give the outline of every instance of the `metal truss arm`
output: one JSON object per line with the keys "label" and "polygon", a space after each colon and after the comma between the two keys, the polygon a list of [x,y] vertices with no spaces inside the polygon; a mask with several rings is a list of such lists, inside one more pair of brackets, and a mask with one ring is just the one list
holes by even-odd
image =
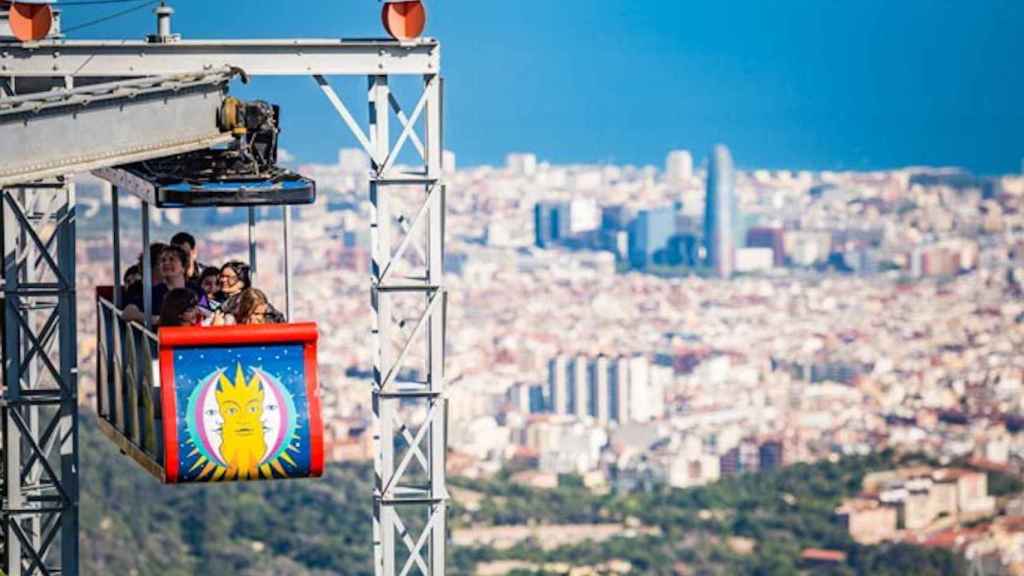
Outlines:
{"label": "metal truss arm", "polygon": [[439,43],[435,40],[426,38],[410,42],[383,40],[318,39],[273,40],[193,40],[159,43],[120,41],[48,41],[20,45],[4,46],[0,53],[0,76],[23,76],[46,77],[68,76],[83,77],[117,77],[179,74],[231,66],[240,67],[251,75],[314,75],[426,74],[438,72],[440,63]]}
{"label": "metal truss arm", "polygon": [[217,122],[218,113],[230,80],[235,72],[225,68],[212,72],[137,79],[7,98],[0,101],[0,186],[31,182],[44,178],[138,161],[201,149],[231,141],[232,136],[222,131]]}

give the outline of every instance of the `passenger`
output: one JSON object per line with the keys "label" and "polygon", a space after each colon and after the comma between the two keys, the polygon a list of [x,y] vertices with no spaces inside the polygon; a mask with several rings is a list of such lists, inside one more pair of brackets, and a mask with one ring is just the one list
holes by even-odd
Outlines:
{"label": "passenger", "polygon": [[173,288],[164,297],[158,322],[158,326],[194,326],[200,324],[200,316],[198,312],[198,297],[192,290],[185,288]]}
{"label": "passenger", "polygon": [[180,232],[171,237],[171,245],[179,247],[186,251],[189,256],[189,264],[186,273],[187,280],[198,285],[201,281],[201,277],[203,272],[207,267],[198,261],[198,251],[195,237],[187,232]]}
{"label": "passenger", "polygon": [[[159,258],[159,273],[164,281],[152,287],[151,297],[152,310],[162,310],[165,297],[172,290],[180,288],[189,290],[196,294],[198,300],[200,289],[187,283],[185,275],[189,259],[188,252],[174,245],[163,248]],[[139,302],[132,302],[125,310],[125,317],[130,320],[143,321],[142,307]]]}
{"label": "passenger", "polygon": [[122,285],[123,289],[127,289],[137,283],[141,283],[143,274],[141,269],[138,264],[133,264],[123,273]]}
{"label": "passenger", "polygon": [[249,288],[241,293],[236,320],[238,324],[262,324],[283,323],[287,322],[284,315],[272,306],[264,292],[255,288]]}
{"label": "passenger", "polygon": [[221,267],[219,276],[220,290],[214,297],[220,304],[213,322],[216,325],[235,323],[232,321],[237,318],[239,299],[242,292],[251,287],[250,267],[246,264],[239,261],[231,261]]}
{"label": "passenger", "polygon": [[211,302],[215,300],[215,296],[219,290],[219,282],[220,270],[215,267],[206,267],[200,275],[199,282],[199,286],[204,294]]}
{"label": "passenger", "polygon": [[[144,300],[142,276],[143,268],[142,259],[144,255],[140,254],[137,266],[140,280],[130,285],[126,284],[124,295],[124,304],[125,320],[141,322],[145,319],[142,311],[144,307]],[[164,280],[159,272],[160,260],[163,251],[169,247],[165,244],[157,242],[150,244],[151,287],[155,289]],[[154,294],[153,306],[152,310],[159,310]]]}

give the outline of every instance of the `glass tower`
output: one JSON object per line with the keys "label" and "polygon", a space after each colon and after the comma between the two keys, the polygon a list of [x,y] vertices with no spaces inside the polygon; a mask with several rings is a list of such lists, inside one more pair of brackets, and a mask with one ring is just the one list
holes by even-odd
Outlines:
{"label": "glass tower", "polygon": [[729,149],[723,145],[716,145],[710,158],[707,175],[707,189],[704,231],[707,263],[720,278],[730,278],[734,272],[736,245],[736,230],[739,216],[737,211],[734,187],[734,168]]}

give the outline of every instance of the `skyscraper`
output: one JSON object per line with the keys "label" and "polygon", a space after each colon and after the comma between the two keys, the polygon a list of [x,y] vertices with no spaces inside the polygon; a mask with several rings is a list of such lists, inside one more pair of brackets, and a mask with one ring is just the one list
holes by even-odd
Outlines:
{"label": "skyscraper", "polygon": [[537,202],[534,208],[535,246],[542,248],[548,247],[555,243],[568,237],[570,233],[570,213],[569,204],[564,202]]}
{"label": "skyscraper", "polygon": [[732,159],[728,149],[723,145],[716,145],[710,158],[707,177],[707,189],[704,231],[707,263],[720,278],[730,278],[735,268],[736,234],[739,216],[737,211],[734,185],[734,171]]}
{"label": "skyscraper", "polygon": [[569,413],[569,394],[567,378],[568,358],[562,354],[549,361],[548,379],[549,387],[549,396],[551,403],[551,411],[556,414],[560,414],[564,415]]}
{"label": "skyscraper", "polygon": [[610,421],[610,371],[608,359],[605,355],[599,355],[590,366],[591,375],[590,379],[591,413],[598,422],[605,424]]}
{"label": "skyscraper", "polygon": [[582,355],[578,355],[571,360],[569,367],[569,383],[568,383],[570,399],[568,410],[569,413],[581,418],[585,417],[589,415],[589,386],[587,380],[588,375],[587,364],[587,357]]}
{"label": "skyscraper", "polygon": [[628,413],[629,420],[637,422],[648,422],[654,418],[654,399],[651,388],[650,369],[649,362],[646,357],[638,355],[628,359],[628,378],[629,382],[628,393],[629,400]]}
{"label": "skyscraper", "polygon": [[610,417],[620,424],[624,424],[630,421],[629,360],[624,357],[618,357],[611,363],[609,375]]}

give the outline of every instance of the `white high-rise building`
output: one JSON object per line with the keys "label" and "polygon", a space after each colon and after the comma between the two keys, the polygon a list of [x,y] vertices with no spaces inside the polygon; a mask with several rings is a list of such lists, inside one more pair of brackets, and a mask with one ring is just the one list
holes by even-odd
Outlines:
{"label": "white high-rise building", "polygon": [[525,176],[533,175],[536,171],[537,167],[537,160],[535,154],[523,153],[511,153],[506,156],[506,166],[509,171],[515,174]]}
{"label": "white high-rise building", "polygon": [[581,418],[585,417],[589,415],[589,390],[587,360],[586,356],[578,355],[572,359],[569,369],[570,403],[569,412],[574,415]]}
{"label": "white high-rise building", "polygon": [[646,357],[640,356],[634,356],[628,360],[629,367],[628,371],[629,389],[629,421],[638,422],[647,422],[653,419],[653,411],[650,382],[649,363]]}
{"label": "white high-rise building", "polygon": [[531,386],[527,383],[517,383],[510,388],[508,394],[510,403],[519,414],[530,414],[531,398]]}
{"label": "white high-rise building", "polygon": [[691,153],[686,150],[676,150],[670,152],[667,157],[666,162],[665,177],[666,181],[672,184],[679,184],[687,182],[692,178],[693,172],[693,161]]}
{"label": "white high-rise building", "polygon": [[620,424],[624,424],[630,421],[630,394],[629,361],[623,357],[618,357],[611,364],[609,372],[610,417]]}
{"label": "white high-rise building", "polygon": [[569,389],[567,379],[567,374],[568,362],[567,357],[563,355],[559,355],[549,362],[548,378],[549,390],[549,394],[551,405],[551,411],[556,414],[560,414],[564,415],[569,413]]}
{"label": "white high-rise building", "polygon": [[594,199],[574,199],[569,202],[568,210],[569,222],[569,232],[573,234],[594,230],[600,227],[601,221],[601,211]]}
{"label": "white high-rise building", "polygon": [[650,366],[650,394],[649,398],[650,402],[651,417],[656,420],[664,417],[666,412],[665,399],[666,390],[670,389],[674,376],[674,372],[673,367],[657,365]]}
{"label": "white high-rise building", "polygon": [[590,413],[599,423],[606,424],[610,421],[610,401],[611,391],[610,366],[607,356],[600,355],[590,365],[590,395],[591,401]]}

